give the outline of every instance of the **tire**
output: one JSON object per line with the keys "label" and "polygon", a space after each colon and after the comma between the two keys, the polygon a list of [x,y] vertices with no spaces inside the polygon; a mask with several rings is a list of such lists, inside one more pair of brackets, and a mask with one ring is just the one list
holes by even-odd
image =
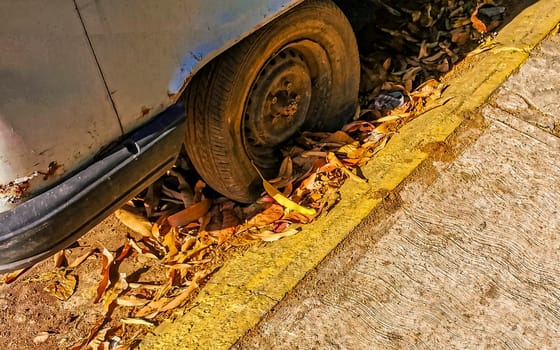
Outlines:
{"label": "tire", "polygon": [[303,130],[335,131],[352,118],[357,106],[359,82],[359,59],[356,41],[350,24],[339,8],[330,1],[310,1],[304,2],[236,45],[205,67],[194,76],[185,94],[187,114],[186,149],[195,167],[204,180],[215,190],[230,198],[240,202],[249,203],[257,198],[262,190],[261,181],[254,165],[266,176],[275,177],[281,158],[278,148],[293,135]]}

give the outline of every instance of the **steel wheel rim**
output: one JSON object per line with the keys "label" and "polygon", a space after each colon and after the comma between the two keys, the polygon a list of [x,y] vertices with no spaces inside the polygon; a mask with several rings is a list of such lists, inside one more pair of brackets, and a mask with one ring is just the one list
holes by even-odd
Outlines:
{"label": "steel wheel rim", "polygon": [[260,70],[252,85],[245,104],[243,115],[242,132],[244,147],[251,161],[263,172],[273,176],[273,171],[277,169],[280,163],[281,157],[280,149],[283,144],[299,131],[302,126],[310,123],[310,119],[320,117],[313,114],[318,108],[317,103],[330,87],[330,79],[325,79],[325,75],[330,75],[330,67],[326,53],[321,46],[311,40],[303,40],[285,46],[267,61]]}

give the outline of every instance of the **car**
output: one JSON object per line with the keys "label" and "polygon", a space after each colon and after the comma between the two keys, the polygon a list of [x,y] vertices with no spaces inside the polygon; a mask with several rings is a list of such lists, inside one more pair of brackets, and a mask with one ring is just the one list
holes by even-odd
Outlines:
{"label": "car", "polygon": [[3,2],[0,14],[0,92],[0,273],[24,268],[65,248],[171,168],[183,146],[199,174],[215,190],[236,201],[250,203],[260,195],[262,183],[257,169],[264,174],[273,174],[279,166],[278,147],[302,130],[335,130],[351,119],[357,107],[360,67],[357,43],[350,18],[361,15],[356,9],[360,1],[300,0],[187,1],[181,0],[30,0]]}

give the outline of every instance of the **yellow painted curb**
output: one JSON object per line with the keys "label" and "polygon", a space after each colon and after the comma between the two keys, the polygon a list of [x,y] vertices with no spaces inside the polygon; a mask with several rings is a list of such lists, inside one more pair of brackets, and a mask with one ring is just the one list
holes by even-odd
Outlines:
{"label": "yellow painted curb", "polygon": [[464,61],[449,77],[449,87],[445,92],[444,98],[453,97],[446,105],[428,112],[404,126],[378,155],[361,170],[369,180],[369,184],[346,183],[341,190],[342,200],[330,213],[304,228],[299,234],[265,246],[255,247],[227,262],[210,280],[184,315],[174,322],[165,322],[143,340],[142,349],[228,349],[247,331],[258,323],[262,316],[281,300],[298,282],[336,247],[382,200],[377,196],[380,190],[392,190],[429,156],[421,150],[428,143],[444,141],[462,123],[464,114],[482,105],[497,87],[528,58],[528,51],[535,47],[560,21],[560,3],[549,1],[539,1],[522,12],[499,33],[495,40],[496,46]]}

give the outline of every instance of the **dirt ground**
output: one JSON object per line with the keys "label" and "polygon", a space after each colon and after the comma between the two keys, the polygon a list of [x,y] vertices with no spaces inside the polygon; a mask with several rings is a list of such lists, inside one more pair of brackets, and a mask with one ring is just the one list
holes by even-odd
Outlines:
{"label": "dirt ground", "polygon": [[[43,289],[54,279],[49,274],[56,270],[53,258],[48,259],[32,267],[10,285],[4,284],[0,285],[0,311],[3,325],[0,329],[0,342],[3,349],[28,349],[38,347],[45,349],[53,349],[68,348],[91,331],[92,326],[102,315],[102,304],[92,304],[96,289],[101,277],[101,259],[92,256],[70,273],[79,277],[75,293],[68,301],[61,301]],[[68,258],[73,259],[91,249],[105,247],[110,251],[114,251],[121,247],[126,239],[126,228],[112,215],[93,229],[76,244]],[[152,271],[148,261],[143,261],[146,265],[146,273],[135,273],[139,278],[153,282],[151,278],[158,275],[158,271]],[[121,267],[123,271],[129,270],[126,265]],[[45,336],[46,331],[50,336],[44,340]],[[115,318],[120,316],[115,314]]]}
{"label": "dirt ground", "polygon": [[[33,348],[50,349],[71,348],[75,346],[95,328],[107,313],[104,303],[93,303],[101,279],[102,261],[100,254],[104,248],[118,256],[120,251],[127,241],[127,236],[135,234],[113,215],[94,228],[67,251],[66,260],[70,262],[91,252],[95,252],[75,268],[66,270],[65,274],[77,278],[75,290],[67,300],[61,300],[54,296],[53,290],[64,288],[58,284],[63,278],[57,275],[54,258],[49,258],[26,271],[12,284],[0,284],[0,348],[9,349],[28,349]],[[121,262],[117,269],[119,273],[125,273],[129,284],[138,283],[144,285],[160,285],[167,279],[163,265],[153,264],[149,257],[139,254],[134,254]],[[485,125],[479,115],[473,114],[463,129],[451,143],[429,145],[427,151],[432,154],[434,159],[441,162],[448,162],[456,157],[460,149],[476,139]],[[146,325],[125,324],[121,326],[121,330],[110,329],[109,332],[115,332],[115,336],[106,338],[118,341],[123,333],[130,339],[146,331]],[[427,184],[432,183],[437,175],[437,169],[420,168],[409,181]],[[384,209],[375,215],[384,216],[400,207],[399,195],[387,194]],[[110,314],[110,320],[103,326],[107,328],[119,325],[119,320],[129,317],[128,310],[116,307]]]}
{"label": "dirt ground", "polygon": [[[72,297],[66,301],[59,300],[44,289],[52,280],[51,274],[54,269],[54,259],[49,259],[33,267],[23,274],[15,283],[8,285],[0,285],[0,310],[4,324],[0,329],[0,347],[7,349],[25,349],[39,347],[43,349],[55,349],[71,347],[80,339],[90,332],[93,324],[103,317],[103,304],[92,304],[101,275],[101,261],[92,255],[70,273],[80,277],[76,290]],[[111,251],[117,251],[126,242],[126,235],[129,230],[114,216],[112,215],[82,238],[68,256],[69,261],[81,256],[89,250],[106,248]],[[483,119],[475,114],[462,128],[463,132],[457,134],[450,143],[429,145],[433,159],[441,161],[449,161],[455,158],[461,148],[470,143],[479,135],[484,125]],[[127,274],[129,282],[138,282],[154,284],[160,284],[166,275],[146,258],[138,254],[132,259],[126,259],[118,270]],[[382,210],[375,214],[373,221],[378,222],[401,206],[398,193],[388,193],[384,202]],[[408,181],[426,185],[434,181],[437,176],[437,169],[423,167],[414,173]],[[111,317],[116,320],[127,316],[126,312],[117,310]]]}

